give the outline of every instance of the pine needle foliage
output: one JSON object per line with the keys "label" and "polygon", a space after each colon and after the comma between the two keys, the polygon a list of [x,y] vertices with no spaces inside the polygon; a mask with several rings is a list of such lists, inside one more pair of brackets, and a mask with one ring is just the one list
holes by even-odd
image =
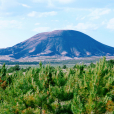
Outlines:
{"label": "pine needle foliage", "polygon": [[57,114],[109,114],[107,113],[113,114],[114,112],[114,68],[112,65],[111,68],[108,62],[107,62],[105,57],[102,59],[94,65],[94,67],[90,66],[86,67],[82,64],[83,65],[75,65],[75,67],[71,68],[63,69],[59,67],[55,68],[49,65],[43,66],[41,62],[40,63],[40,67],[36,68],[32,68],[28,70],[24,75],[22,71],[17,71],[13,73],[10,75],[6,73],[5,63],[2,67],[0,75],[0,113],[3,114]]}

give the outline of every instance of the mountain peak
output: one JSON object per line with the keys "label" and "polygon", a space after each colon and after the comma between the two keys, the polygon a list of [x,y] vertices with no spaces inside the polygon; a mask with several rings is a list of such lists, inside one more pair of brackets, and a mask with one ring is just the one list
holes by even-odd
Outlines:
{"label": "mountain peak", "polygon": [[7,55],[16,59],[27,57],[31,57],[48,56],[60,56],[75,57],[82,57],[95,56],[99,56],[114,55],[114,48],[103,44],[97,41],[85,34],[78,31],[72,30],[53,30],[55,31],[41,33],[37,34],[34,36],[12,47],[4,49],[0,49],[0,55]]}

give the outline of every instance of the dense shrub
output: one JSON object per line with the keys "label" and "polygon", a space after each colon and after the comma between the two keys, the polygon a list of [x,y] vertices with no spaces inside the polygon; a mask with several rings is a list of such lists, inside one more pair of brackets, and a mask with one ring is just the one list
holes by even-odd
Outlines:
{"label": "dense shrub", "polygon": [[[0,77],[0,108],[1,114],[11,114],[64,114],[102,114],[107,113],[113,114],[114,112],[114,66],[110,67],[109,65],[106,61],[105,56],[103,59],[96,63],[97,64],[93,67],[86,67],[83,65],[77,65],[76,64],[74,68],[67,68],[64,73],[63,69],[59,67],[55,68],[50,66],[51,65],[43,66],[40,61],[40,67],[38,68],[30,68],[24,75],[22,71],[22,70],[13,73],[13,74],[9,76],[8,74],[4,73],[5,69],[5,67],[3,64],[2,71]],[[4,77],[3,79],[1,78]]]}
{"label": "dense shrub", "polygon": [[17,63],[15,66],[11,67],[6,71],[9,73],[11,73],[15,71],[19,71],[20,69],[20,67]]}

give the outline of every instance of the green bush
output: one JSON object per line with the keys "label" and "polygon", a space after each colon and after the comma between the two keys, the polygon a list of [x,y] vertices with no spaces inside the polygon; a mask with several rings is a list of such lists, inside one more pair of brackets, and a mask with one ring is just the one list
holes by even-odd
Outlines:
{"label": "green bush", "polygon": [[40,67],[38,68],[31,68],[27,70],[25,74],[23,74],[23,70],[20,70],[15,72],[11,75],[6,74],[5,65],[3,65],[1,72],[1,76],[5,78],[0,78],[0,108],[1,114],[11,114],[45,114],[92,114],[90,113],[97,114],[114,113],[114,66],[110,67],[106,60],[105,56],[104,58],[97,62],[95,66],[93,67],[87,67],[83,65],[77,65],[76,64],[74,68],[67,68],[64,73],[63,69],[59,67],[55,68],[50,66],[51,65],[42,66],[42,64],[40,61]]}

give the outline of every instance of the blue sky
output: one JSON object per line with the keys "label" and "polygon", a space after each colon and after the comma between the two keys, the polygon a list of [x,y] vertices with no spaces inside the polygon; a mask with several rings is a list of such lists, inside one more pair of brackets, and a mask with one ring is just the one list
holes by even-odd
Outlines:
{"label": "blue sky", "polygon": [[0,48],[3,48],[12,46],[29,38],[35,35],[36,34],[43,32],[47,32],[55,30],[66,29],[76,30],[84,33],[90,36],[96,40],[110,46],[114,47],[114,0],[0,0]]}

